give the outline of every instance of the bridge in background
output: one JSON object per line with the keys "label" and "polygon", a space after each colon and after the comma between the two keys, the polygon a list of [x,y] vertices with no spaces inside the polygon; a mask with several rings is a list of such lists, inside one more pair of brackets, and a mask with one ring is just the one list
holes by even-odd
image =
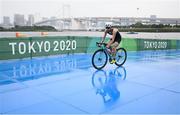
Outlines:
{"label": "bridge in background", "polygon": [[102,30],[104,27],[106,23],[111,23],[112,25],[121,26],[128,26],[134,24],[138,22],[140,22],[144,24],[165,24],[176,25],[180,25],[180,18],[160,18],[152,17],[148,18],[128,17],[78,17],[74,18],[59,18],[49,19],[34,23],[36,24],[33,24],[38,26],[47,25],[52,26],[59,30],[65,30],[63,29],[74,30]]}

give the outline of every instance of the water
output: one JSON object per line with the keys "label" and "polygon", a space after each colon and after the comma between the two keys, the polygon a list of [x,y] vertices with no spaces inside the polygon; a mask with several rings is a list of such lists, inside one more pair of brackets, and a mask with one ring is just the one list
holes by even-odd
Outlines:
{"label": "water", "polygon": [[[137,34],[129,34],[126,32],[121,32],[122,36],[122,37],[127,38],[140,38],[157,39],[180,39],[180,33],[148,33],[140,32]],[[63,32],[46,32],[49,34],[44,36],[92,36],[101,37],[103,36],[103,32],[96,32],[80,31],[67,31]],[[17,32],[0,32],[0,38],[9,37],[15,37],[16,33]],[[23,34],[24,34],[28,37],[42,36],[41,33],[42,32],[19,32]]]}

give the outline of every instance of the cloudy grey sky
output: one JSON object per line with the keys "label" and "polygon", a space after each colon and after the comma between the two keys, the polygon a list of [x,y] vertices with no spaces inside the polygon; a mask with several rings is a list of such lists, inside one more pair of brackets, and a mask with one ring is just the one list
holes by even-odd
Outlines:
{"label": "cloudy grey sky", "polygon": [[[151,15],[157,15],[157,17],[170,18],[180,18],[180,0],[0,0],[0,15],[1,21],[3,16],[9,16],[12,18],[15,13],[22,14],[24,14],[27,19],[28,14],[34,14],[37,19],[41,17],[50,17],[54,16],[59,17],[63,17],[63,3],[64,5],[64,16],[79,17],[132,17],[148,17]],[[67,3],[71,7],[69,8],[67,7]],[[139,8],[139,10],[136,9]]]}

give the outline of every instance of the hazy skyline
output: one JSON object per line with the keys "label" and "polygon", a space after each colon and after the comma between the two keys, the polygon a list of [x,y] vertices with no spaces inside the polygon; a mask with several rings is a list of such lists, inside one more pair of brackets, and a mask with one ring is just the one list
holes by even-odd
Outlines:
{"label": "hazy skyline", "polygon": [[2,16],[10,16],[11,21],[15,13],[18,14],[24,14],[26,19],[29,14],[34,14],[35,18],[46,17],[50,17],[54,16],[59,17],[63,17],[63,4],[65,5],[69,5],[70,6],[69,10],[66,6],[65,9],[65,14],[64,16],[79,17],[148,17],[151,15],[157,15],[157,17],[164,18],[180,18],[180,0],[0,0],[0,17],[2,22]]}

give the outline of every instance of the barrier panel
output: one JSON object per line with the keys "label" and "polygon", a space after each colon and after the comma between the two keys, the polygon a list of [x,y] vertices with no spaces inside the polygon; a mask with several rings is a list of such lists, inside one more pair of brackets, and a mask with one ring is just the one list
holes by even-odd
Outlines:
{"label": "barrier panel", "polygon": [[[10,38],[1,38],[0,41],[0,60],[15,59],[30,58],[39,56],[43,56],[56,55],[62,54],[83,53],[92,53],[97,49],[96,44],[97,41],[98,43],[101,39],[100,37],[96,37],[76,36],[43,36],[45,37],[40,37]],[[149,39],[141,39],[127,38],[123,38],[121,44],[121,46],[125,48],[128,51],[150,50],[159,50],[176,49],[180,49],[180,40],[169,40]],[[108,39],[106,39],[107,43]]]}
{"label": "barrier panel", "polygon": [[180,40],[177,40],[176,45],[176,49],[180,49]]}
{"label": "barrier panel", "polygon": [[[28,38],[23,38],[19,39],[13,38],[3,38],[1,39],[0,40],[0,60],[13,59],[18,59],[31,57],[30,53],[31,54],[32,53],[25,52],[26,49],[28,49],[28,44],[30,41],[30,39]],[[16,46],[19,45],[19,47]]]}
{"label": "barrier panel", "polygon": [[128,38],[126,39],[123,38],[121,44],[120,43],[121,47],[123,47],[128,51],[137,51],[138,50],[137,39]]}

